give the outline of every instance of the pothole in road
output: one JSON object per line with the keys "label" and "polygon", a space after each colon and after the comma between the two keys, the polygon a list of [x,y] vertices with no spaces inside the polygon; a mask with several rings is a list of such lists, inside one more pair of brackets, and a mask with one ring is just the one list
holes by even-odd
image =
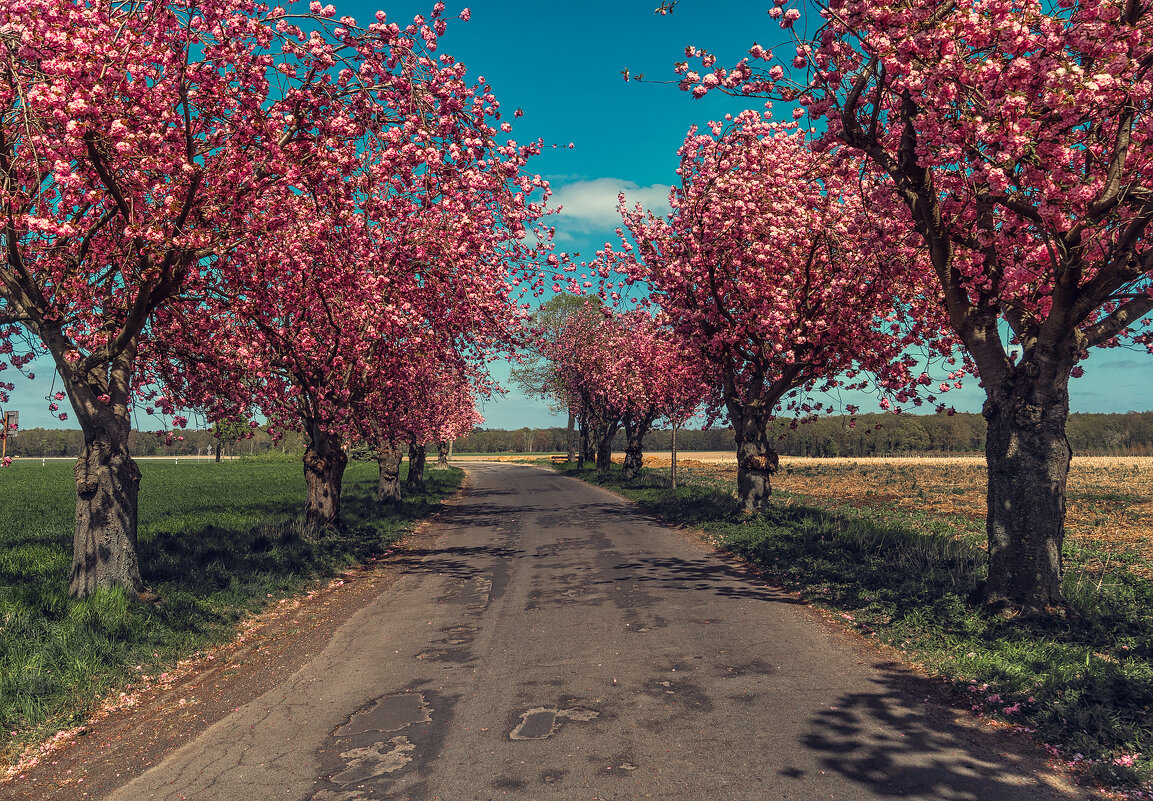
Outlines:
{"label": "pothole in road", "polygon": [[348,766],[346,770],[332,777],[332,781],[341,785],[346,785],[398,771],[413,760],[412,753],[417,747],[404,736],[396,736],[384,743],[379,743],[363,748],[356,748],[340,754]]}
{"label": "pothole in road", "polygon": [[600,716],[597,711],[579,707],[564,709],[537,707],[521,713],[520,722],[512,731],[509,736],[511,740],[542,740],[552,736],[557,732],[565,720],[580,722],[588,722]]}
{"label": "pothole in road", "polygon": [[338,737],[358,735],[370,732],[396,732],[412,724],[431,722],[431,709],[427,704],[423,695],[416,693],[406,693],[379,698],[373,706],[352,716],[347,724],[337,729],[334,733]]}
{"label": "pothole in road", "polygon": [[522,714],[520,723],[510,734],[510,739],[517,740],[544,739],[552,735],[557,728],[556,717],[557,710],[551,709],[533,709]]}

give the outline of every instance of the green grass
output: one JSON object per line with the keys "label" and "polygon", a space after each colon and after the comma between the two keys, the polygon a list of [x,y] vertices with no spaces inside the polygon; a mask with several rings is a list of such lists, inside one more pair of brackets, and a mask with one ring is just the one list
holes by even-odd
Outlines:
{"label": "green grass", "polygon": [[662,518],[704,531],[716,545],[755,563],[785,587],[798,591],[815,604],[838,613],[865,635],[891,645],[933,673],[952,679],[958,695],[974,710],[1033,729],[1039,741],[1087,758],[1092,776],[1112,786],[1134,788],[1153,782],[1153,585],[1122,570],[1089,575],[1084,566],[1107,558],[1100,553],[1068,552],[1065,592],[1075,612],[1066,618],[1006,617],[972,607],[965,602],[985,572],[985,553],[967,520],[934,519],[932,515],[879,509],[821,508],[781,494],[763,514],[741,513],[728,483],[712,479],[675,490],[668,489],[668,477],[648,472],[637,482],[625,485],[617,477],[570,469],[565,473],[610,487]]}
{"label": "green grass", "polygon": [[162,598],[158,604],[130,603],[121,590],[102,591],[82,602],[68,598],[75,497],[71,462],[22,462],[0,472],[0,738],[0,754],[13,755],[24,744],[84,720],[100,697],[145,671],[159,669],[197,650],[231,638],[239,618],[384,550],[420,519],[428,516],[461,485],[461,470],[429,470],[427,491],[383,512],[375,501],[376,464],[351,461],[344,477],[343,530],[309,530],[298,521],[305,493],[300,461],[244,460],[225,462],[141,462],[139,549],[143,579]]}

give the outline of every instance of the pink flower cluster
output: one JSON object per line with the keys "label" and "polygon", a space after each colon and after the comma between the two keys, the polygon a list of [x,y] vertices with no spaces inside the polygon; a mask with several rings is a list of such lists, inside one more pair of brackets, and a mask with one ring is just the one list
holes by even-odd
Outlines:
{"label": "pink flower cluster", "polygon": [[871,206],[880,182],[863,173],[860,161],[815,152],[803,131],[750,111],[711,125],[709,134],[691,131],[681,149],[680,184],[670,195],[671,215],[661,219],[621,205],[628,236],[624,250],[637,256],[619,261],[616,271],[652,287],[652,300],[695,352],[695,359],[709,365],[714,408],[759,409],[762,420],[786,411],[803,417],[827,410],[827,405],[806,400],[806,392],[845,384],[851,388],[865,388],[868,376],[897,401],[920,400],[927,376],[912,373],[907,347],[926,344],[946,355],[952,344],[923,321],[940,319],[917,281],[925,257],[903,243],[902,218],[875,214]]}

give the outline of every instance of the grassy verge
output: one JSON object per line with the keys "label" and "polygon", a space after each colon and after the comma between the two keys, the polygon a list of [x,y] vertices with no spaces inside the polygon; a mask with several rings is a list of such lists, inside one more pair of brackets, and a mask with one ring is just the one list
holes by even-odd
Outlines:
{"label": "grassy verge", "polygon": [[908,660],[950,680],[975,713],[998,717],[1033,731],[1037,738],[1085,767],[1095,779],[1113,787],[1150,789],[1153,778],[1153,585],[1125,571],[1088,575],[1084,567],[1100,560],[1100,555],[1071,551],[1065,591],[1077,612],[1065,619],[1009,618],[969,607],[965,600],[985,571],[985,556],[971,521],[891,509],[827,508],[780,493],[766,512],[750,516],[739,511],[729,485],[708,480],[675,490],[668,489],[668,477],[648,474],[631,484],[587,470],[568,469],[566,474],[608,486],[662,518],[705,531],[713,543],[763,568],[778,582],[839,615],[866,635],[904,651]]}
{"label": "grassy verge", "polygon": [[0,473],[5,491],[0,496],[0,698],[0,755],[13,756],[22,746],[84,719],[101,696],[153,667],[164,666],[196,650],[229,639],[239,618],[385,549],[458,489],[463,474],[458,469],[429,471],[427,494],[411,497],[387,511],[375,503],[376,463],[351,462],[344,478],[344,530],[310,530],[297,522],[305,494],[300,461],[242,460],[229,462],[141,462],[139,546],[143,578],[162,598],[158,604],[129,603],[123,592],[109,589],[81,602],[67,597],[75,499],[71,462],[18,463]]}

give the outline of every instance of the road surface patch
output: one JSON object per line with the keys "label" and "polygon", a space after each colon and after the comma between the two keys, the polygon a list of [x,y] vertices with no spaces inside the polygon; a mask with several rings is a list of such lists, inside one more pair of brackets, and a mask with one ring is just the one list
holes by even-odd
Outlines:
{"label": "road surface patch", "polygon": [[335,731],[333,736],[342,737],[363,734],[370,732],[395,732],[415,723],[424,723],[431,722],[431,709],[422,695],[415,692],[381,697],[368,709],[355,713],[346,724]]}
{"label": "road surface patch", "polygon": [[520,722],[512,731],[509,736],[511,740],[542,740],[551,737],[562,727],[564,719],[578,722],[587,722],[599,718],[599,712],[581,707],[562,709],[539,707],[521,713]]}

